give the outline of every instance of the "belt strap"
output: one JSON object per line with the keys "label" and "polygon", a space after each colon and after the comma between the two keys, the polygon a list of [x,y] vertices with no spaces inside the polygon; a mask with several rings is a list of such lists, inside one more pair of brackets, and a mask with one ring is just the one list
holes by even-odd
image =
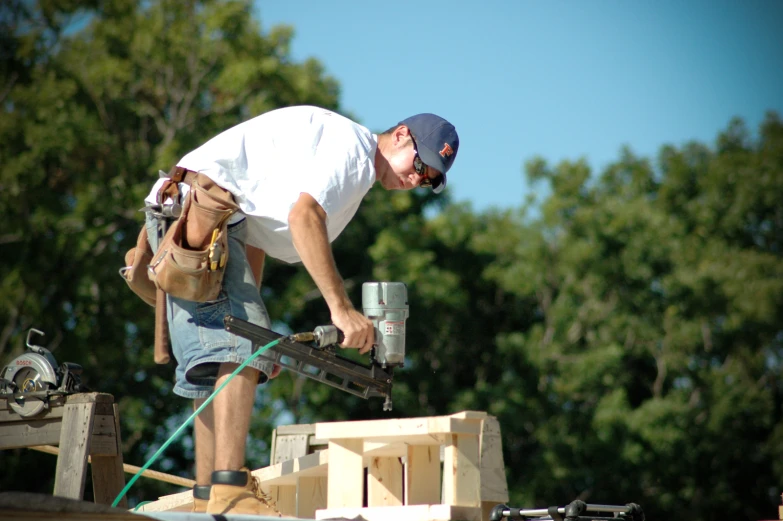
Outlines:
{"label": "belt strap", "polygon": [[198,175],[198,173],[175,165],[170,171],[168,178],[164,183],[158,192],[157,197],[157,203],[162,205],[167,198],[171,198],[176,203],[180,203],[180,196],[179,183],[182,182],[191,185]]}

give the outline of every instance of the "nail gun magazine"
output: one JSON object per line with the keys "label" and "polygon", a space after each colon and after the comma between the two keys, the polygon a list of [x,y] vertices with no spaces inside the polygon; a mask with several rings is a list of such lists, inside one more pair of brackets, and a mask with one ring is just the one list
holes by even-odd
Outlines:
{"label": "nail gun magazine", "polygon": [[364,364],[339,355],[337,344],[342,341],[341,332],[333,325],[320,326],[309,332],[285,336],[230,315],[225,317],[224,323],[226,330],[252,341],[255,349],[279,338],[283,339],[262,356],[296,373],[365,399],[372,397],[385,397],[384,410],[389,411],[393,408],[391,397],[394,367],[403,367],[405,359],[405,322],[409,315],[409,309],[406,284],[398,282],[367,282],[362,285],[362,311],[375,325],[375,340],[368,364]]}

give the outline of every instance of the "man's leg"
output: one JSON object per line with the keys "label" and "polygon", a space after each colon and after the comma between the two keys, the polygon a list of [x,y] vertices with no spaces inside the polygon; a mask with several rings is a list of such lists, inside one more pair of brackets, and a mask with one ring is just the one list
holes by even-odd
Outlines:
{"label": "man's leg", "polygon": [[[211,403],[195,418],[194,425],[196,463],[196,481],[197,485],[211,485],[211,474],[215,469],[215,446],[214,423],[214,413],[213,404]],[[203,404],[206,399],[196,399],[194,402],[194,411]]]}
{"label": "man's leg", "polygon": [[[251,514],[275,517],[282,517],[270,499],[260,491],[257,480],[251,476],[249,470],[245,466],[245,455],[246,443],[259,375],[259,371],[251,367],[246,367],[231,380],[214,398],[215,470],[212,476],[212,487],[207,512],[213,514]],[[223,384],[229,376],[239,365],[234,363],[222,363],[218,373],[216,388]]]}
{"label": "man's leg", "polygon": [[[197,512],[206,512],[211,486],[211,474],[215,469],[214,465],[215,451],[214,420],[214,411],[212,402],[200,412],[194,421],[195,452],[196,458],[196,485],[193,490],[194,498],[192,511]],[[194,412],[206,401],[206,398],[194,399]]]}
{"label": "man's leg", "polygon": [[[214,441],[215,445],[214,470],[238,470],[245,465],[245,455],[246,443],[259,375],[258,371],[251,367],[246,367],[231,380],[213,399],[215,435]],[[221,386],[239,364],[223,363],[220,367],[215,388]]]}
{"label": "man's leg", "polygon": [[214,387],[222,390],[213,399],[214,468],[211,477],[210,496],[206,511],[211,514],[247,514],[280,517],[279,512],[259,488],[259,484],[245,466],[246,443],[260,371],[274,373],[272,363],[255,360],[229,381],[226,381],[242,360],[253,355],[253,346],[249,340],[234,337],[224,330],[223,315],[227,313],[260,325],[269,326],[269,318],[260,296],[257,282],[247,258],[245,243],[247,228],[247,219],[229,226],[229,258],[223,282],[224,301],[217,303],[206,303],[197,308],[193,314],[199,325],[199,340],[205,351],[204,361],[220,363]]}

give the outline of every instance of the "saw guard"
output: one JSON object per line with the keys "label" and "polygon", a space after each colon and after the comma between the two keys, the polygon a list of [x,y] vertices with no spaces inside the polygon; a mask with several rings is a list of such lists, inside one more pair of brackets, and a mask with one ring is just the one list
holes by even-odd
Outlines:
{"label": "saw guard", "polygon": [[[8,396],[8,406],[22,417],[30,417],[38,414],[47,407],[47,401],[40,396],[40,391],[57,388],[56,361],[48,350],[44,350],[43,354],[32,352],[27,352],[14,359],[4,368],[0,378],[8,382],[0,389],[0,393]],[[29,387],[32,382],[33,387]]]}
{"label": "saw guard", "polygon": [[22,369],[32,368],[40,377],[39,380],[48,384],[54,389],[57,385],[57,376],[55,370],[56,362],[53,356],[48,351],[44,354],[28,352],[23,354],[16,358],[7,366],[3,370],[1,377],[5,379],[16,383],[19,388],[15,389],[3,389],[6,391],[24,392],[21,386],[21,382],[16,382],[15,379]]}

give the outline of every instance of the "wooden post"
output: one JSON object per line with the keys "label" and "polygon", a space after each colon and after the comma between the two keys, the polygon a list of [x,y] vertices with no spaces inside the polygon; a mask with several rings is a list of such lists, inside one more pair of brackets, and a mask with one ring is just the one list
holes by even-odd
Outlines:
{"label": "wooden post", "polygon": [[[114,435],[114,443],[111,451],[101,455],[96,450],[97,443],[94,442],[91,459],[94,502],[101,504],[111,504],[117,495],[125,486],[124,470],[120,432],[118,404],[112,403],[113,414],[113,425],[108,427]],[[122,508],[127,508],[127,498],[123,496],[118,506]],[[96,427],[93,432],[93,440],[99,434],[105,434]]]}
{"label": "wooden post", "polygon": [[445,444],[443,482],[444,495],[443,502],[447,505],[477,507],[481,505],[480,488],[479,445],[477,436],[452,434],[448,436]]}
{"label": "wooden post", "polygon": [[87,460],[90,448],[95,410],[95,401],[72,401],[68,400],[65,405],[59,443],[61,451],[57,461],[54,490],[54,495],[76,499],[83,499],[87,467]]}
{"label": "wooden post", "polygon": [[327,502],[328,509],[348,507],[359,508],[363,507],[364,483],[363,460],[363,439],[330,439],[328,444],[329,456]]}
{"label": "wooden post", "polygon": [[325,508],[327,504],[327,494],[328,484],[327,477],[301,477],[297,479],[297,505],[296,516],[300,518],[309,519],[314,519],[316,510]]}
{"label": "wooden post", "polygon": [[488,416],[483,423],[480,445],[481,498],[483,518],[488,519],[492,508],[499,504],[508,504],[509,498],[502,448],[502,442],[499,422],[496,417]]}
{"label": "wooden post", "polygon": [[429,446],[409,446],[405,471],[405,492],[406,504],[413,505],[441,504],[441,485],[440,453],[439,446]]}
{"label": "wooden post", "polygon": [[371,460],[368,470],[368,484],[368,507],[379,506],[399,506],[403,504],[403,471],[402,464],[398,458],[392,457],[374,457]]}
{"label": "wooden post", "polygon": [[282,486],[269,486],[269,492],[280,513],[287,516],[293,516],[296,512],[296,501],[297,491],[295,485],[286,485]]}

